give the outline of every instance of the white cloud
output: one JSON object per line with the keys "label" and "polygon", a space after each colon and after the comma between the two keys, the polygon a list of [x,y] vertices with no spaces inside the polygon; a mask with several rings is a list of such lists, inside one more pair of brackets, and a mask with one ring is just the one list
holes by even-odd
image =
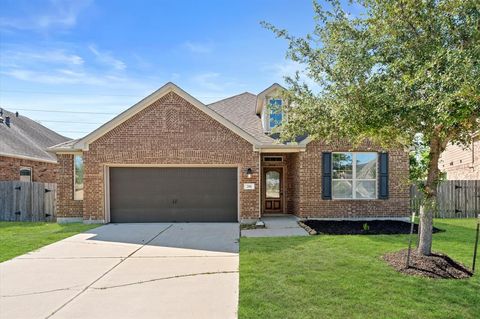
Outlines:
{"label": "white cloud", "polygon": [[299,72],[300,76],[300,80],[306,83],[310,88],[318,91],[319,87],[317,83],[307,76],[305,66],[297,62],[290,60],[284,60],[283,62],[277,63],[263,67],[262,71],[271,74],[272,82],[284,82],[284,77],[294,77],[297,71]]}
{"label": "white cloud", "polygon": [[200,87],[203,88],[214,91],[221,91],[224,87],[225,86],[220,83],[220,74],[215,72],[208,72],[200,74],[199,74],[192,77],[192,81]]}
{"label": "white cloud", "polygon": [[85,61],[82,57],[76,54],[69,53],[62,49],[57,49],[39,48],[36,50],[31,50],[27,48],[23,48],[15,45],[14,47],[5,49],[3,52],[3,56],[1,61],[0,66],[4,67],[28,64],[49,63],[56,64],[75,65],[83,65]]}
{"label": "white cloud", "polygon": [[213,50],[213,44],[210,42],[192,42],[188,41],[183,44],[185,48],[193,53],[198,53],[202,54],[211,53]]}
{"label": "white cloud", "polygon": [[117,70],[122,70],[126,69],[126,64],[122,61],[112,56],[113,55],[109,52],[100,52],[94,44],[88,46],[89,50],[94,54],[99,62],[103,64],[111,67]]}
{"label": "white cloud", "polygon": [[[47,6],[34,12],[20,12],[19,17],[12,17],[0,16],[0,29],[29,30],[44,32],[53,29],[67,29],[76,25],[80,13],[93,2],[90,0],[70,0],[66,1],[56,0],[50,0]],[[26,6],[31,9],[31,6]]]}

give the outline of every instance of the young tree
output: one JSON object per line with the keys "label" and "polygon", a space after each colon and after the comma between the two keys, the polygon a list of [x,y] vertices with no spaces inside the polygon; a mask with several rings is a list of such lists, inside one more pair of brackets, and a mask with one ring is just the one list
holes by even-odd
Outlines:
{"label": "young tree", "polygon": [[325,7],[314,1],[315,27],[313,32],[303,37],[297,37],[266,22],[262,24],[289,43],[287,57],[305,67],[303,73],[319,87],[313,89],[308,85],[301,74],[286,78],[289,88],[286,96],[291,102],[287,109],[288,119],[283,128],[283,138],[288,139],[307,133],[313,140],[319,138],[330,140],[345,138],[357,143],[367,138],[385,146],[404,146],[407,150],[415,146],[415,136],[421,134],[424,143],[428,146],[427,173],[424,190],[425,200],[420,219],[420,231],[419,254],[431,255],[433,213],[436,200],[436,188],[440,173],[438,165],[440,155],[449,143],[469,144],[473,133],[479,129],[480,98],[480,2],[476,0],[360,0],[353,3],[362,13],[350,15],[337,0],[329,0]]}

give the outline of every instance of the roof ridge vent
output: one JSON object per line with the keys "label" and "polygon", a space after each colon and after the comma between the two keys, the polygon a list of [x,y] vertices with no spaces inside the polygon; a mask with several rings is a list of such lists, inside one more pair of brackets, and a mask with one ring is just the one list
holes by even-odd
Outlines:
{"label": "roof ridge vent", "polygon": [[10,118],[11,117],[7,116],[5,118],[5,123],[9,128],[11,124]]}

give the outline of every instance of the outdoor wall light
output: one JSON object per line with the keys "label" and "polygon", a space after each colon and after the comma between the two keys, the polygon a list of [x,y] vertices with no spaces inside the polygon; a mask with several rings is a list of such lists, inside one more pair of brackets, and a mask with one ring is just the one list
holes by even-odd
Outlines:
{"label": "outdoor wall light", "polygon": [[253,173],[251,168],[249,168],[246,170],[246,174],[247,178],[251,178]]}

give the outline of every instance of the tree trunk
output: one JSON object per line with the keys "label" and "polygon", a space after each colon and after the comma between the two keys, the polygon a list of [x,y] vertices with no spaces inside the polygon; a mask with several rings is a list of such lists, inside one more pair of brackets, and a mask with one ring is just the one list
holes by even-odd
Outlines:
{"label": "tree trunk", "polygon": [[433,218],[436,205],[437,188],[440,172],[438,165],[441,152],[445,149],[446,143],[442,143],[438,138],[433,138],[430,143],[430,159],[428,167],[428,173],[424,191],[424,202],[420,211],[420,220],[418,253],[426,256],[431,255],[433,222]]}

